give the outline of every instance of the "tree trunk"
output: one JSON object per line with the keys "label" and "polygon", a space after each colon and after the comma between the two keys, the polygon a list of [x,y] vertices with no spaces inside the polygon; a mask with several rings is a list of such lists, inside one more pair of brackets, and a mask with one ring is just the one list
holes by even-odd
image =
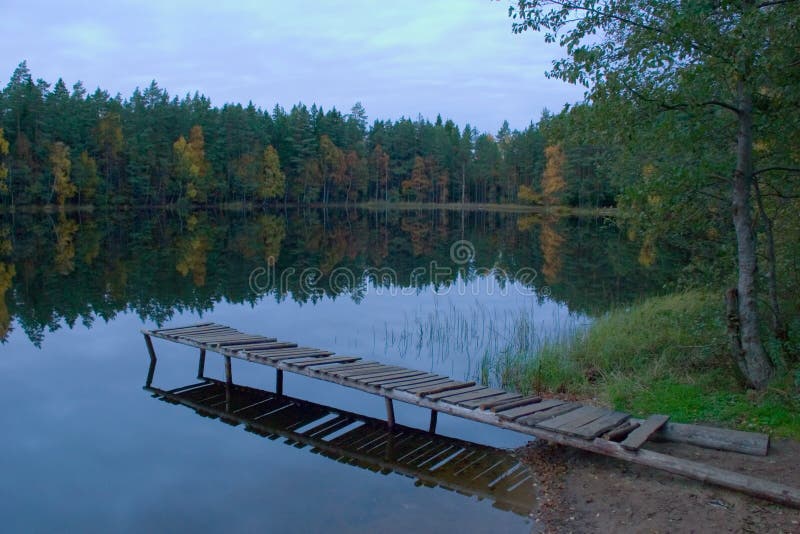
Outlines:
{"label": "tree trunk", "polygon": [[775,246],[773,228],[773,221],[768,215],[764,204],[759,185],[758,180],[754,178],[753,182],[756,199],[761,218],[763,220],[766,243],[766,251],[768,266],[767,272],[768,294],[769,301],[772,314],[772,330],[775,337],[781,341],[786,341],[788,337],[787,330],[780,307],[777,285],[776,261]]}
{"label": "tree trunk", "polygon": [[772,376],[774,369],[760,339],[757,303],[757,267],[755,239],[750,202],[750,191],[752,184],[752,101],[740,79],[737,88],[739,100],[737,148],[736,154],[737,160],[733,183],[732,198],[732,214],[737,240],[739,314],[741,343],[743,354],[740,360],[744,367],[742,371],[750,387],[764,390]]}

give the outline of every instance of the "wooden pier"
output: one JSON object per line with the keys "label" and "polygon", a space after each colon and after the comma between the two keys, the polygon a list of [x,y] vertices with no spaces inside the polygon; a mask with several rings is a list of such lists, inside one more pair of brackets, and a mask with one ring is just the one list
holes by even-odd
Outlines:
{"label": "wooden pier", "polygon": [[389,430],[383,421],[334,408],[271,392],[203,377],[201,382],[167,391],[151,386],[144,388],[160,400],[190,408],[202,416],[216,418],[228,424],[241,425],[249,432],[327,457],[338,462],[385,475],[393,473],[414,479],[414,484],[440,488],[491,501],[494,507],[526,516],[533,510],[536,501],[534,479],[529,469],[507,451],[398,425]]}
{"label": "wooden pier", "polygon": [[285,371],[338,384],[383,397],[385,401],[388,428],[395,426],[393,402],[399,401],[430,409],[431,415],[429,431],[434,433],[439,412],[515,431],[553,442],[661,469],[676,474],[711,483],[800,508],[800,490],[764,480],[644,449],[643,445],[650,439],[669,440],[749,454],[765,455],[770,441],[766,435],[691,425],[670,423],[667,416],[655,415],[645,420],[636,419],[625,413],[567,401],[522,395],[440,375],[363,359],[353,356],[339,356],[329,351],[306,347],[268,337],[243,333],[229,327],[213,323],[201,323],[182,327],[143,331],[151,362],[146,386],[150,388],[157,359],[151,337],[160,338],[200,349],[198,376],[203,376],[206,351],[219,352],[225,359],[225,382],[233,384],[231,357],[276,368],[276,394],[283,395],[283,375]]}

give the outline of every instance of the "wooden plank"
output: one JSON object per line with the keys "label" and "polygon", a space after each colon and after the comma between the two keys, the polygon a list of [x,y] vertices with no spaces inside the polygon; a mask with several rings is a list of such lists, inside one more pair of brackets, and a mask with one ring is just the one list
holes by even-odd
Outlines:
{"label": "wooden plank", "polygon": [[290,342],[280,342],[276,341],[274,342],[270,342],[251,344],[234,345],[225,347],[225,351],[238,351],[240,350],[248,352],[259,350],[270,350],[284,348],[296,348],[298,344]]}
{"label": "wooden plank", "polygon": [[216,325],[212,322],[203,322],[199,323],[177,327],[173,327],[163,328],[150,331],[156,333],[163,333],[172,331],[177,330],[182,330],[207,326]]}
{"label": "wooden plank", "polygon": [[179,336],[180,339],[189,339],[198,342],[205,343],[211,345],[219,345],[223,343],[230,342],[262,341],[265,342],[274,341],[274,339],[266,338],[262,336],[246,336],[239,334],[231,334],[229,335],[211,335],[207,336],[185,335]]}
{"label": "wooden plank", "polygon": [[166,334],[171,337],[198,336],[224,335],[225,334],[242,334],[237,330],[235,330],[226,326],[214,326],[214,327],[177,331]]}
{"label": "wooden plank", "polygon": [[484,401],[476,404],[474,407],[483,410],[487,410],[494,406],[499,406],[503,404],[507,404],[513,401],[517,401],[524,398],[523,396],[518,393],[506,393],[505,395],[491,399],[487,399]]}
{"label": "wooden plank", "polygon": [[[275,343],[277,339],[259,336],[250,340],[240,341],[225,341],[217,343],[212,343],[212,345],[219,347],[223,347],[229,350],[233,347],[237,347],[248,348],[248,347]],[[288,345],[284,343],[283,345]]]}
{"label": "wooden plank", "polygon": [[538,424],[542,428],[553,430],[564,433],[571,433],[568,431],[596,420],[602,416],[609,413],[609,410],[592,406],[582,406],[563,415],[549,419]]}
{"label": "wooden plank", "polygon": [[173,340],[181,338],[185,334],[197,334],[195,335],[204,334],[208,334],[213,333],[220,334],[232,332],[235,332],[235,330],[224,327],[216,327],[203,330],[190,330],[183,332],[174,332],[154,334],[160,337],[167,339]]}
{"label": "wooden plank", "polygon": [[397,379],[385,382],[380,384],[382,388],[392,388],[404,386],[415,386],[438,380],[445,378],[440,375],[429,373],[427,373],[419,376],[407,379]]}
{"label": "wooden plank", "polygon": [[424,397],[445,392],[474,386],[476,382],[462,382],[452,380],[454,381],[437,386],[431,386],[431,388],[425,388],[414,393],[418,396]]}
{"label": "wooden plank", "polygon": [[458,383],[448,378],[442,378],[421,384],[413,384],[398,386],[393,389],[411,393],[417,395],[421,392],[425,391],[434,390],[437,388]]}
{"label": "wooden plank", "polygon": [[271,362],[279,362],[283,360],[330,356],[334,353],[324,351],[320,351],[316,349],[305,349],[302,350],[274,355],[270,354],[266,355],[257,355],[261,359],[265,359]]}
{"label": "wooden plank", "polygon": [[318,369],[318,371],[329,373],[333,373],[338,371],[342,371],[350,369],[360,368],[368,366],[374,365],[378,362],[367,360],[361,360],[360,362],[349,364],[336,365],[332,365],[329,367]]}
{"label": "wooden plank", "polygon": [[483,409],[489,408],[493,412],[499,412],[526,405],[538,403],[542,401],[542,398],[538,396],[526,396],[519,400],[508,402],[504,402],[499,404],[489,403],[480,407]]}
{"label": "wooden plank", "polygon": [[360,360],[358,357],[338,356],[330,356],[332,357],[314,358],[308,360],[298,361],[292,361],[288,363],[289,366],[301,368],[332,363],[349,362]]}
{"label": "wooden plank", "polygon": [[614,441],[620,441],[625,438],[628,434],[640,426],[640,423],[636,422],[628,421],[616,428],[611,430],[608,434],[603,437],[603,439]]}
{"label": "wooden plank", "polygon": [[483,399],[477,399],[473,401],[469,401],[460,403],[464,407],[485,409],[483,405],[491,405],[497,403],[501,403],[522,398],[522,395],[515,393],[504,393],[501,395]]}
{"label": "wooden plank", "polygon": [[563,414],[581,407],[581,405],[577,403],[564,403],[546,410],[540,411],[530,415],[518,419],[515,421],[523,425],[532,426],[536,425],[539,428],[541,428],[538,423]]}
{"label": "wooden plank", "polygon": [[496,415],[503,420],[512,420],[541,411],[565,404],[565,402],[557,399],[546,399],[531,405],[525,405],[518,407],[505,410],[501,412],[497,412]]}
{"label": "wooden plank", "polygon": [[486,390],[491,389],[486,386],[478,383],[461,389],[448,391],[427,395],[425,396],[430,400],[441,400],[447,397],[451,397],[473,392]]}
{"label": "wooden plank", "polygon": [[669,416],[656,414],[651,416],[646,420],[636,429],[627,436],[620,444],[624,448],[628,450],[638,450],[650,437],[655,432],[668,421]]}
{"label": "wooden plank", "polygon": [[287,355],[305,354],[310,352],[315,354],[322,353],[326,355],[332,355],[333,353],[329,351],[322,351],[322,350],[309,347],[297,347],[293,348],[278,349],[263,351],[247,351],[247,354],[263,358],[270,359],[280,356]]}
{"label": "wooden plank", "polygon": [[722,428],[668,422],[661,427],[653,438],[692,444],[698,446],[742,453],[746,454],[763,456],[767,454],[769,447],[769,435],[761,433],[739,431]]}
{"label": "wooden plank", "polygon": [[377,373],[383,371],[392,371],[400,368],[393,368],[384,364],[376,363],[370,366],[333,373],[338,377],[345,378]]}
{"label": "wooden plank", "polygon": [[387,379],[394,378],[398,378],[411,373],[420,372],[400,367],[395,369],[385,369],[379,370],[358,376],[357,380],[365,382],[377,378],[382,378]]}
{"label": "wooden plank", "polygon": [[462,401],[468,401],[477,399],[481,399],[498,395],[503,394],[503,391],[491,388],[486,388],[482,390],[477,390],[474,392],[466,392],[462,394],[452,396],[441,399],[445,402],[456,404],[461,404]]}
{"label": "wooden plank", "polygon": [[411,378],[426,374],[421,371],[403,371],[389,374],[385,374],[372,376],[362,376],[357,378],[358,381],[368,384],[379,385],[384,382],[402,378]]}
{"label": "wooden plank", "polygon": [[184,332],[204,332],[226,330],[235,330],[224,325],[212,324],[211,325],[194,327],[178,327],[170,329],[165,329],[152,331],[152,334],[166,336],[176,336]]}
{"label": "wooden plank", "polygon": [[592,422],[575,429],[567,433],[586,439],[592,439],[602,434],[607,431],[616,427],[629,419],[630,414],[622,412],[615,411],[606,414]]}

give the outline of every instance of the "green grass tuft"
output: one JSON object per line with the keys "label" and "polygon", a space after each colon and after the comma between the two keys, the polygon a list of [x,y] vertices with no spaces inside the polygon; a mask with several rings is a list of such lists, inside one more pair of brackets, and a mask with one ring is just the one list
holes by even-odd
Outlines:
{"label": "green grass tuft", "polygon": [[766,392],[747,391],[728,352],[721,295],[706,291],[690,291],[683,293],[651,298],[632,306],[607,313],[588,328],[572,333],[569,337],[547,342],[535,353],[501,354],[496,363],[496,371],[503,384],[524,392],[562,393],[588,398],[641,417],[656,413],[668,414],[677,422],[712,422],[744,430],[766,431],[774,435],[800,439],[800,367],[779,362],[779,374]]}

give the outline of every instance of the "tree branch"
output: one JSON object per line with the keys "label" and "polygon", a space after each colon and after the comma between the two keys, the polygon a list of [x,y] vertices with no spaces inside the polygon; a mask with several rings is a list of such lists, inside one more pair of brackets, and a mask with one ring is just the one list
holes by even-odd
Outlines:
{"label": "tree branch", "polygon": [[782,171],[792,173],[800,173],[800,168],[789,167],[777,166],[768,167],[754,171],[752,174],[754,177],[762,173],[769,172],[778,171]]}

